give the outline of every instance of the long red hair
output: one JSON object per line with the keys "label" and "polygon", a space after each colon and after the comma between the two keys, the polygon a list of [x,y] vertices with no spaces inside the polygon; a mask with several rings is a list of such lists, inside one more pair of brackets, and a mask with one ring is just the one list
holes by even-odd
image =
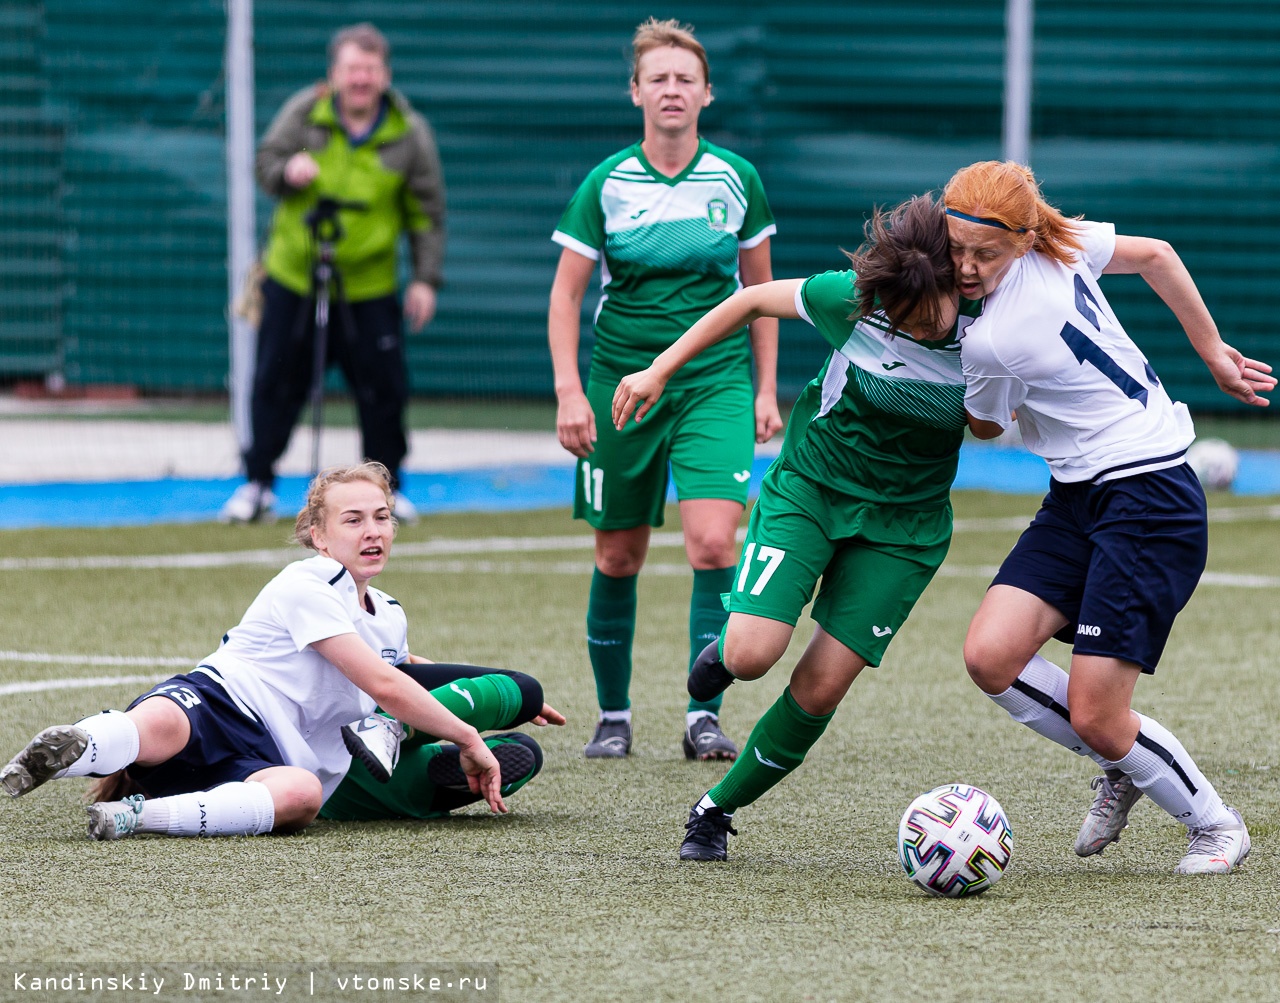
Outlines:
{"label": "long red hair", "polygon": [[1017,241],[1023,238],[1017,231],[1035,232],[1032,249],[1065,264],[1074,262],[1082,248],[1077,229],[1070,220],[1043,199],[1037,181],[1029,168],[1012,161],[986,161],[973,164],[955,173],[942,192],[945,207],[969,215],[997,221],[1010,229],[1010,239]]}

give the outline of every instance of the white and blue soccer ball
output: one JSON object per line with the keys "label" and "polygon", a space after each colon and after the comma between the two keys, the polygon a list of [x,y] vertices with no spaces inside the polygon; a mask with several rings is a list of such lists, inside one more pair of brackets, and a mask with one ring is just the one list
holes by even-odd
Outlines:
{"label": "white and blue soccer ball", "polygon": [[911,802],[900,822],[898,834],[898,852],[901,865],[909,878],[930,895],[956,898],[976,895],[986,891],[999,881],[1011,859],[1013,837],[1008,817],[996,799],[977,787],[956,783],[941,786],[921,795]]}
{"label": "white and blue soccer ball", "polygon": [[1225,490],[1230,488],[1236,477],[1239,466],[1239,456],[1234,447],[1224,440],[1217,438],[1207,438],[1194,442],[1186,452],[1186,460],[1205,488],[1212,490]]}

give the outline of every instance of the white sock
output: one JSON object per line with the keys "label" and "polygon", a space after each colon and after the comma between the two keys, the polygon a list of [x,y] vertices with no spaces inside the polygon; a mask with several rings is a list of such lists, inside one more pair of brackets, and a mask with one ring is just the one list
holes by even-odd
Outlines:
{"label": "white sock", "polygon": [[[695,806],[699,816],[709,809],[718,807],[707,792],[699,801]],[[725,813],[725,817],[732,817],[731,813]]]}
{"label": "white sock", "polygon": [[704,710],[688,711],[686,717],[686,726],[690,727],[704,717],[709,717],[718,722],[718,715],[712,712]]}
{"label": "white sock", "polygon": [[89,735],[90,740],[85,752],[72,766],[55,774],[55,778],[96,775],[107,776],[133,763],[138,756],[140,740],[138,730],[132,719],[126,713],[115,711],[106,711],[77,721],[76,725]]}
{"label": "white sock", "polygon": [[208,791],[145,800],[137,831],[182,836],[257,835],[270,832],[274,826],[274,802],[267,787],[259,782],[248,781],[223,784]]}
{"label": "white sock", "polygon": [[607,722],[624,722],[630,724],[632,719],[632,710],[630,708],[623,710],[600,711],[600,721]]}
{"label": "white sock", "polygon": [[993,701],[1007,711],[1013,719],[1025,725],[1042,736],[1082,756],[1088,756],[1104,767],[1111,765],[1085,744],[1072,727],[1069,718],[1067,694],[1069,676],[1064,670],[1037,654],[1031,659],[1010,688],[999,694],[988,694]]}
{"label": "white sock", "polygon": [[1176,737],[1156,721],[1140,714],[1140,731],[1132,749],[1120,760],[1106,765],[1123,771],[1155,803],[1176,819],[1191,828],[1202,828],[1233,820],[1214,787],[1204,776]]}

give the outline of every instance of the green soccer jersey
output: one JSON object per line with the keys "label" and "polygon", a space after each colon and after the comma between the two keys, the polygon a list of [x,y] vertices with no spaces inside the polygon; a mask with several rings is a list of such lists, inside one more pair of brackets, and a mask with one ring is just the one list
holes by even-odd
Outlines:
{"label": "green soccer jersey", "polygon": [[959,334],[972,318],[962,314],[952,335],[942,341],[917,341],[893,330],[882,312],[855,321],[848,319],[857,301],[853,271],[832,271],[807,278],[796,294],[797,310],[835,349],[818,377],[804,389],[791,414],[779,462],[822,485],[855,499],[915,510],[939,509],[947,505],[966,423]]}
{"label": "green soccer jersey", "polygon": [[[645,368],[695,322],[741,287],[738,274],[739,249],[757,246],[777,230],[759,178],[749,161],[700,139],[697,154],[678,177],[665,177],[649,164],[639,142],[607,159],[590,173],[568,205],[552,238],[564,247],[601,263],[601,298],[596,311],[592,376],[614,380]],[[746,327],[687,364],[668,384],[672,390],[733,378],[750,381],[750,350]]]}

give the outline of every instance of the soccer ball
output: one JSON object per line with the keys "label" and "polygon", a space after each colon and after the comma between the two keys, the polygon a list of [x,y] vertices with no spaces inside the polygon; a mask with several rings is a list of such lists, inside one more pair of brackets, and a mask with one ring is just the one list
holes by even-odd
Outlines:
{"label": "soccer ball", "polygon": [[1218,438],[1208,438],[1194,442],[1186,453],[1187,461],[1205,488],[1213,490],[1226,490],[1230,487],[1238,472],[1239,458],[1237,451],[1226,441]]}
{"label": "soccer ball", "polygon": [[955,898],[976,895],[986,891],[999,880],[1011,860],[1012,832],[1006,813],[992,796],[979,788],[959,783],[940,786],[918,797],[909,805],[900,822],[898,834],[899,860],[908,877],[928,894]]}

